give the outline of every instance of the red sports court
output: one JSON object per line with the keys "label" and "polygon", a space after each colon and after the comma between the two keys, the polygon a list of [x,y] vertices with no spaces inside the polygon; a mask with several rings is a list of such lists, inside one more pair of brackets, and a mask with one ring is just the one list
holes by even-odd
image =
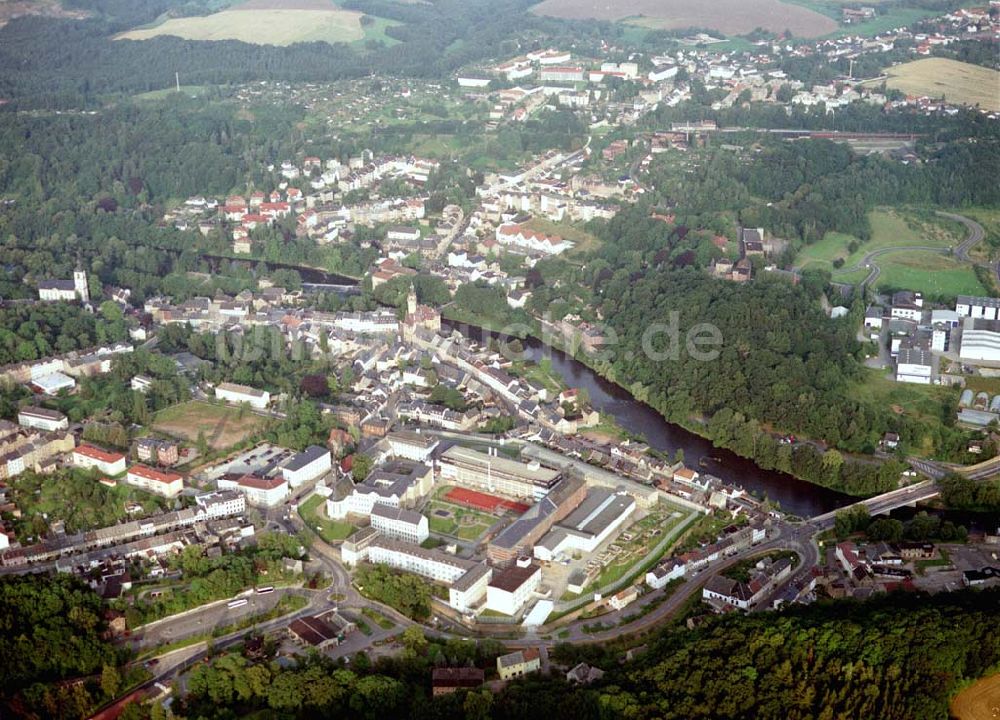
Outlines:
{"label": "red sports court", "polygon": [[450,502],[486,512],[493,513],[500,511],[510,511],[520,515],[526,512],[530,506],[525,504],[509,500],[483,493],[463,488],[453,488],[444,497]]}

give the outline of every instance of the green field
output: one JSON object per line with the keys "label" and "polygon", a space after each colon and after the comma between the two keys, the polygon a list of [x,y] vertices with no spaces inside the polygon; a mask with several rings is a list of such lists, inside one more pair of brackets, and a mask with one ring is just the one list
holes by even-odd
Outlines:
{"label": "green field", "polygon": [[566,222],[556,223],[541,217],[535,217],[526,224],[529,229],[548,235],[561,237],[574,243],[574,247],[569,252],[570,256],[579,255],[594,250],[600,246],[600,240],[595,236],[587,232],[577,225]]}
{"label": "green field", "polygon": [[[445,535],[468,541],[476,540],[481,536],[496,522],[496,518],[488,514],[469,509],[439,500],[434,500],[425,508],[424,513],[428,518],[429,528],[432,533]],[[442,510],[451,513],[450,517],[439,517],[435,515],[435,510]]]}
{"label": "green field", "polygon": [[896,382],[892,374],[886,371],[864,368],[864,381],[856,384],[848,391],[849,395],[878,406],[888,408],[897,413],[918,421],[928,428],[928,433],[911,450],[918,455],[931,456],[936,446],[936,440],[931,432],[940,426],[942,419],[942,408],[946,407],[947,401],[956,397],[959,389],[945,386],[923,385]]}
{"label": "green field", "polygon": [[316,531],[325,542],[330,543],[342,541],[351,535],[357,529],[348,522],[327,519],[325,508],[325,501],[323,497],[316,495],[300,505],[298,511],[301,518],[311,530]]}
{"label": "green field", "polygon": [[[177,91],[176,87],[172,85],[170,87],[138,94],[133,97],[140,101],[154,101],[164,99],[176,93]],[[210,86],[198,85],[180,85],[180,93],[188,97],[202,97],[210,88]]]}
{"label": "green field", "polygon": [[[848,269],[860,263],[868,253],[885,248],[912,246],[950,248],[956,247],[965,237],[964,228],[955,222],[915,212],[882,208],[869,213],[873,237],[867,242],[861,242],[852,236],[831,231],[819,242],[803,247],[796,258],[796,266],[801,269],[820,268],[835,272],[834,260],[843,260],[842,269]],[[984,290],[970,264],[960,262],[949,256],[927,251],[890,254],[874,259],[882,271],[876,283],[878,288],[919,290],[936,297],[949,297],[959,294],[984,294]],[[866,279],[869,270],[862,268],[856,271],[835,273],[836,282],[857,283]],[[852,252],[849,246],[856,242],[857,248]]]}

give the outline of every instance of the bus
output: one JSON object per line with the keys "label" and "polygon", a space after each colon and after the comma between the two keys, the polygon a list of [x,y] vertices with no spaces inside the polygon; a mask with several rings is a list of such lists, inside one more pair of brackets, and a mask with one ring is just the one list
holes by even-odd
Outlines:
{"label": "bus", "polygon": [[240,599],[236,599],[228,602],[228,607],[231,609],[247,605],[248,601],[245,597]]}
{"label": "bus", "polygon": [[274,586],[266,586],[264,587],[256,588],[255,591],[258,594],[266,594],[270,593],[274,591]]}

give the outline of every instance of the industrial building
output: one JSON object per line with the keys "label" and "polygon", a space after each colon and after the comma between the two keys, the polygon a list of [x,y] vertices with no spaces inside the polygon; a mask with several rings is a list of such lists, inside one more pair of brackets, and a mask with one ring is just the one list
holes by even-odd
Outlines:
{"label": "industrial building", "polygon": [[623,490],[613,491],[603,488],[591,488],[584,501],[545,536],[534,548],[534,557],[544,561],[550,561],[560,554],[575,551],[590,553],[622,527],[637,507],[633,497]]}
{"label": "industrial building", "polygon": [[559,481],[561,474],[558,470],[543,467],[536,461],[525,463],[502,456],[495,449],[491,449],[491,454],[486,454],[464,447],[456,445],[447,449],[439,459],[440,477],[443,482],[450,482],[494,493],[520,498],[542,499]]}

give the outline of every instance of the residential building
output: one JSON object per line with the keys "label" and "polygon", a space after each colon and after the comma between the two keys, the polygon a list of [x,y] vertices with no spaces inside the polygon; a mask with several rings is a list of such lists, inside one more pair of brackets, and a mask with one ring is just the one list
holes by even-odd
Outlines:
{"label": "residential building", "polygon": [[112,476],[120,475],[126,471],[126,454],[115,452],[110,452],[88,444],[83,444],[73,450],[72,457],[73,462],[77,467],[94,468],[107,475]]}
{"label": "residential building", "polygon": [[661,589],[674,579],[684,578],[686,571],[686,566],[685,562],[678,558],[671,558],[666,561],[661,563],[647,573],[645,577],[645,581],[647,585],[654,589]]}
{"label": "residential building", "polygon": [[283,466],[281,471],[284,478],[292,488],[296,488],[305,483],[315,479],[330,471],[332,464],[331,454],[328,449],[320,446],[312,445],[302,452],[295,455]]}
{"label": "residential building", "polygon": [[437,438],[417,432],[407,431],[395,431],[387,434],[386,439],[394,456],[420,463],[426,463],[440,444]]}
{"label": "residential building", "polygon": [[40,407],[29,406],[20,409],[18,413],[18,423],[23,427],[43,430],[49,432],[68,429],[68,418],[61,412]]}
{"label": "residential building", "polygon": [[246,386],[232,383],[225,382],[219,384],[215,389],[215,397],[231,403],[239,404],[246,403],[256,409],[266,409],[270,402],[270,395],[268,391],[260,390]]}
{"label": "residential building", "polygon": [[241,515],[246,512],[247,501],[245,496],[239,492],[231,490],[217,490],[217,491],[200,494],[194,497],[198,507],[205,513],[208,518],[217,518]]}
{"label": "residential building", "polygon": [[539,671],[541,666],[539,651],[533,647],[497,657],[497,669],[500,679],[506,681]]}
{"label": "residential building", "polygon": [[392,507],[382,504],[376,504],[371,511],[371,526],[387,537],[419,545],[429,537],[428,521],[426,517],[417,512],[396,507]]}
{"label": "residential building", "polygon": [[178,496],[183,491],[183,477],[177,473],[169,472],[162,472],[143,465],[135,465],[128,469],[126,477],[126,483],[133,486],[155,494],[170,498]]}
{"label": "residential building", "polygon": [[245,496],[247,503],[259,507],[274,507],[282,503],[289,493],[289,484],[283,476],[262,477],[252,474],[244,474],[242,475],[227,475],[218,479],[217,484],[219,489],[235,490]]}
{"label": "residential building", "polygon": [[631,586],[622,590],[608,598],[607,603],[609,608],[614,611],[621,610],[628,606],[637,599],[639,595],[639,589],[635,586]]}

